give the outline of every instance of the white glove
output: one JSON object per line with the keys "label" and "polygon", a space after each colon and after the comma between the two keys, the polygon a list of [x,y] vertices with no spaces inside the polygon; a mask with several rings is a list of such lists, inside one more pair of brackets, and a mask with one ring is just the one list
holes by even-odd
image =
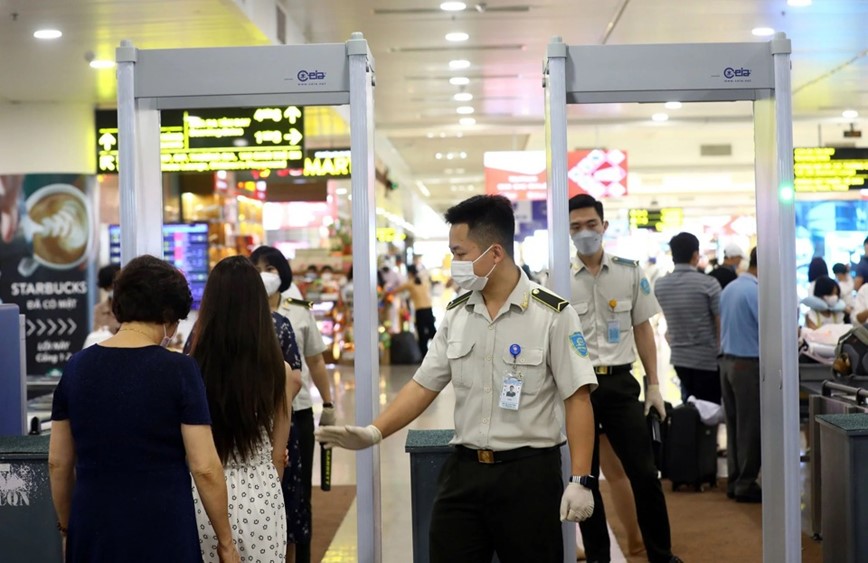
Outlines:
{"label": "white glove", "polygon": [[592,491],[584,486],[577,483],[568,483],[563,494],[560,507],[560,517],[561,521],[567,521],[578,522],[583,521],[590,517],[594,510],[594,501]]}
{"label": "white glove", "polygon": [[334,406],[323,406],[323,408],[320,419],[319,424],[320,427],[329,426],[334,426],[336,422],[336,410]]}
{"label": "white glove", "polygon": [[665,404],[659,389],[659,384],[649,384],[645,392],[644,410],[646,417],[649,413],[652,406],[655,408],[660,416],[661,420],[665,420],[666,416]]}
{"label": "white glove", "polygon": [[335,446],[351,450],[359,450],[367,448],[379,443],[382,439],[382,433],[375,425],[370,425],[366,427],[352,426],[322,426],[315,431],[316,439],[323,444],[326,449],[330,449]]}

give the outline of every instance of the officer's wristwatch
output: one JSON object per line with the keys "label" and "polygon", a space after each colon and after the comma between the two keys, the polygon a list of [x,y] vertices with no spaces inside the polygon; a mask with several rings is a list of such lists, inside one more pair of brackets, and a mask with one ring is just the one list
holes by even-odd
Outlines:
{"label": "officer's wristwatch", "polygon": [[597,490],[598,482],[597,478],[592,475],[576,476],[574,475],[570,477],[570,483],[574,483],[579,484],[585,487],[590,490]]}

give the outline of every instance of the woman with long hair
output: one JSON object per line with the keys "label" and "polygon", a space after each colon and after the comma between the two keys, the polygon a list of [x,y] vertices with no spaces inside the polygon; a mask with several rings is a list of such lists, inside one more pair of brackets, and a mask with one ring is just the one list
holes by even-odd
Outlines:
{"label": "woman with long hair", "polygon": [[436,331],[435,320],[432,307],[431,286],[429,279],[420,275],[415,265],[407,266],[408,280],[403,284],[391,291],[393,293],[409,292],[415,313],[415,321],[420,351],[423,359],[427,353],[428,343],[434,336]]}
{"label": "woman with long hair", "polygon": [[[210,274],[204,293],[190,353],[200,367],[210,408],[214,440],[223,466],[229,494],[229,512],[237,546],[244,561],[277,561],[284,559],[286,548],[286,519],[280,482],[286,463],[285,447],[288,439],[292,399],[298,390],[299,382],[285,362],[274,329],[264,285],[258,272],[247,258],[235,256],[220,261]],[[198,495],[194,490],[201,549],[205,561],[216,561],[214,539],[210,523],[198,503]]]}

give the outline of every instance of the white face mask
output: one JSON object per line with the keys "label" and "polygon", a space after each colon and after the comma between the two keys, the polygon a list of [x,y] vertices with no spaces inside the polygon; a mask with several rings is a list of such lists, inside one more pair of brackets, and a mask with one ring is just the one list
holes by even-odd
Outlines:
{"label": "white face mask", "polygon": [[839,297],[836,295],[826,295],[828,296],[823,296],[824,301],[830,306],[828,307],[833,307],[838,304]]}
{"label": "white face mask", "polygon": [[169,335],[167,330],[166,325],[163,325],[164,331],[164,336],[162,340],[161,341],[160,346],[163,348],[167,348],[171,342],[174,336],[174,333],[173,335]]}
{"label": "white face mask", "polygon": [[332,280],[333,278],[333,274],[329,272],[324,272],[321,277],[323,281],[327,282]]}
{"label": "white face mask", "polygon": [[454,282],[462,289],[471,291],[475,290],[480,291],[484,289],[490,276],[497,264],[496,263],[488,273],[483,277],[476,275],[474,271],[474,263],[481,258],[492,248],[493,244],[474,261],[465,261],[453,260],[451,266],[451,275]]}
{"label": "white face mask", "polygon": [[571,238],[579,254],[583,256],[589,256],[594,254],[599,251],[602,245],[602,234],[590,229],[586,229],[572,234]]}
{"label": "white face mask", "polygon": [[266,291],[267,295],[270,297],[275,294],[278,290],[281,282],[279,275],[271,272],[261,272],[260,275],[264,284]]}

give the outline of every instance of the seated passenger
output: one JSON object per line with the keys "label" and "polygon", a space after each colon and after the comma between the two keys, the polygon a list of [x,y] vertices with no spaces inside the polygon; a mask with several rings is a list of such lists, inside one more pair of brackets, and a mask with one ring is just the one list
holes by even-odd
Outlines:
{"label": "seated passenger", "polygon": [[813,295],[803,299],[802,303],[810,308],[805,317],[805,326],[813,330],[829,324],[843,324],[845,314],[844,310],[846,306],[840,298],[840,288],[837,282],[827,276],[820,276],[815,281]]}

